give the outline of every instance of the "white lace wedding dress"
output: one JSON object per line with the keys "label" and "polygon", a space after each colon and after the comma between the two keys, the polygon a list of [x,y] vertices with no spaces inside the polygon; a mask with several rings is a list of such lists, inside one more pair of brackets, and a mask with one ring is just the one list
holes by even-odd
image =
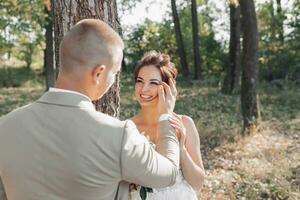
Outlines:
{"label": "white lace wedding dress", "polygon": [[[153,188],[153,192],[147,192],[147,195],[146,200],[198,200],[197,196],[195,192],[192,188],[187,182],[184,178],[182,173],[180,170],[180,173],[176,180],[175,184],[171,186],[163,188]],[[136,191],[132,191],[131,194],[131,200],[143,200],[140,196],[140,186]]]}

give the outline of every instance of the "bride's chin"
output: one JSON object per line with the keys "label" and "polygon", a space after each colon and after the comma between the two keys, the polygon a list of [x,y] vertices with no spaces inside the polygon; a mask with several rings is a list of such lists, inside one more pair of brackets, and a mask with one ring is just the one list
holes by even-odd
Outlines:
{"label": "bride's chin", "polygon": [[141,100],[139,103],[141,107],[151,107],[156,106],[156,102],[152,100],[153,101],[144,102],[146,101],[141,102]]}

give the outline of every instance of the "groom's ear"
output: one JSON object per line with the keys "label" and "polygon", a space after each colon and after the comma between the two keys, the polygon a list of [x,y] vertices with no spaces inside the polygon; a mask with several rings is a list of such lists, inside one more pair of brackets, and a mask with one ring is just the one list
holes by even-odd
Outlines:
{"label": "groom's ear", "polygon": [[98,84],[100,83],[100,79],[102,76],[106,68],[106,66],[104,65],[97,65],[99,66],[95,66],[92,71],[93,83]]}

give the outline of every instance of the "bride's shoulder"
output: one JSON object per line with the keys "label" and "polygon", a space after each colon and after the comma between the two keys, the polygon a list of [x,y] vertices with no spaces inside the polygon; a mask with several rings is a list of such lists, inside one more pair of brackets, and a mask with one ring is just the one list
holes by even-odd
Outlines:
{"label": "bride's shoulder", "polygon": [[195,124],[193,119],[189,116],[185,115],[180,115],[180,116],[182,120],[182,122],[187,131],[187,134],[191,137],[193,138],[198,137],[198,132]]}
{"label": "bride's shoulder", "polygon": [[183,115],[177,114],[181,119],[184,126],[188,125],[186,126],[194,125],[194,121],[193,120],[190,116],[186,115]]}

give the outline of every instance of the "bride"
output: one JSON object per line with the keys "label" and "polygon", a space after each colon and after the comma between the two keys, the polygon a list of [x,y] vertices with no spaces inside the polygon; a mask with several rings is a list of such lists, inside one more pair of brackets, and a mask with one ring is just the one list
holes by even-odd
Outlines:
{"label": "bride", "polygon": [[[180,140],[180,169],[181,173],[175,184],[172,186],[164,188],[146,188],[132,184],[130,188],[131,200],[142,199],[152,200],[165,200],[169,199],[176,200],[197,200],[197,195],[196,194],[201,188],[203,184],[205,174],[200,151],[200,141],[198,132],[192,119],[189,116],[174,114],[169,120],[171,124],[177,131],[181,135]],[[177,71],[174,64],[170,60],[169,56],[155,51],[150,51],[145,54],[136,68],[134,72],[135,86],[135,96],[141,108],[140,112],[131,119],[136,125],[140,132],[143,132],[148,139],[155,145],[157,138],[156,130],[158,123],[158,111],[157,107],[158,103],[158,90],[162,81],[166,83],[175,82]]]}

